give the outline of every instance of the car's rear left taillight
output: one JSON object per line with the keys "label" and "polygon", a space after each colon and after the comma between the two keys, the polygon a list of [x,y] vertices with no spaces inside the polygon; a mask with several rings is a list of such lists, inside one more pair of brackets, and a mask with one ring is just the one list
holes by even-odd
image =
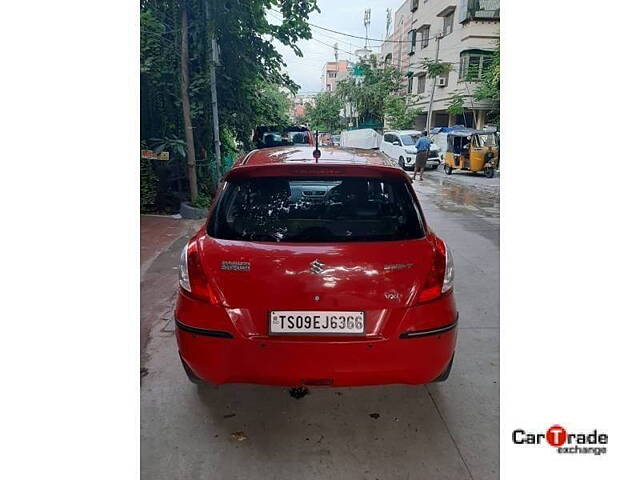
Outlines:
{"label": "car's rear left taillight", "polygon": [[431,271],[428,276],[418,297],[418,303],[424,303],[436,299],[448,291],[453,287],[454,273],[454,268],[452,255],[450,250],[443,241],[435,236],[435,247]]}
{"label": "car's rear left taillight", "polygon": [[214,304],[219,303],[217,297],[211,289],[203,269],[196,241],[190,241],[183,249],[180,257],[179,268],[179,285],[187,295],[196,299],[209,302]]}

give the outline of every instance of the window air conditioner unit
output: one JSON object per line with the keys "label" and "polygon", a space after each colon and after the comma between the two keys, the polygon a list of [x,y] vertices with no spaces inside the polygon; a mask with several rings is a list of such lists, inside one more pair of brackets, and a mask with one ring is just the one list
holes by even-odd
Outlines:
{"label": "window air conditioner unit", "polygon": [[436,85],[439,87],[443,87],[447,86],[447,77],[443,77],[439,76],[436,79]]}

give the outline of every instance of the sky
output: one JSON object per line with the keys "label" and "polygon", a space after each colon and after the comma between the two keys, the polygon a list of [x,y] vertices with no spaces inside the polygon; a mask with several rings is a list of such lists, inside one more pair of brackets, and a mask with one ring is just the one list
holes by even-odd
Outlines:
{"label": "sky", "polygon": [[[303,40],[297,43],[305,56],[297,57],[293,51],[279,42],[275,41],[277,49],[283,56],[287,66],[285,70],[296,83],[301,86],[300,93],[306,93],[317,92],[321,90],[321,80],[322,68],[325,62],[334,60],[333,44],[338,42],[338,47],[343,50],[339,52],[339,59],[354,59],[344,51],[353,52],[357,49],[364,46],[364,41],[325,31],[312,27],[313,40]],[[317,0],[321,13],[315,12],[310,16],[309,22],[313,24],[353,35],[365,36],[364,19],[364,9],[371,8],[371,21],[369,29],[369,38],[383,39],[386,31],[386,8],[392,8],[392,20],[396,8],[400,6],[405,0]],[[268,14],[268,18],[273,23],[277,23],[272,14]],[[371,42],[370,46],[380,45],[380,42]],[[378,52],[379,48],[372,51]],[[320,41],[331,46],[324,45]]]}

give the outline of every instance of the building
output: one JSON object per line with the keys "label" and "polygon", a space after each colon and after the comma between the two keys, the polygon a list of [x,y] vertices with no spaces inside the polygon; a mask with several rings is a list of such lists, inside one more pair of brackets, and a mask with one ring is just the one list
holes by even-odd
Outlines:
{"label": "building", "polygon": [[322,90],[326,92],[331,92],[335,91],[338,81],[345,79],[349,76],[349,62],[346,60],[337,60],[339,61],[326,62],[323,68],[322,77]]}
{"label": "building", "polygon": [[297,122],[305,117],[306,109],[306,105],[315,105],[315,94],[298,94],[291,97],[290,100],[291,108],[289,114],[292,122]]}
{"label": "building", "polygon": [[[404,75],[405,91],[411,95],[410,103],[421,111],[415,122],[415,128],[422,129],[426,127],[431,94],[434,90],[430,128],[438,126],[449,126],[460,124],[481,128],[485,125],[486,113],[494,107],[489,101],[478,101],[474,99],[474,92],[483,67],[487,66],[493,51],[497,48],[499,40],[499,0],[405,0],[395,13],[393,32],[382,46],[383,63],[397,67]],[[449,73],[433,80],[427,77],[423,64],[425,58],[435,60],[437,51],[438,60],[451,66]],[[448,108],[455,99],[462,99],[465,113],[461,115],[449,115]]]}

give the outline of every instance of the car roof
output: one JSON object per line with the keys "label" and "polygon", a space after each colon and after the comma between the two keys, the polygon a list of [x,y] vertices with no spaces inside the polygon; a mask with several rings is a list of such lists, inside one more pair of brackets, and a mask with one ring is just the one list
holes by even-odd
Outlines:
{"label": "car roof", "polygon": [[317,162],[313,156],[314,146],[292,146],[290,147],[277,147],[254,150],[238,160],[234,166],[236,168],[249,166],[310,164],[329,165],[336,165],[341,164],[354,166],[359,165],[385,167],[398,168],[395,162],[375,150],[352,148],[320,147],[321,156]]}

